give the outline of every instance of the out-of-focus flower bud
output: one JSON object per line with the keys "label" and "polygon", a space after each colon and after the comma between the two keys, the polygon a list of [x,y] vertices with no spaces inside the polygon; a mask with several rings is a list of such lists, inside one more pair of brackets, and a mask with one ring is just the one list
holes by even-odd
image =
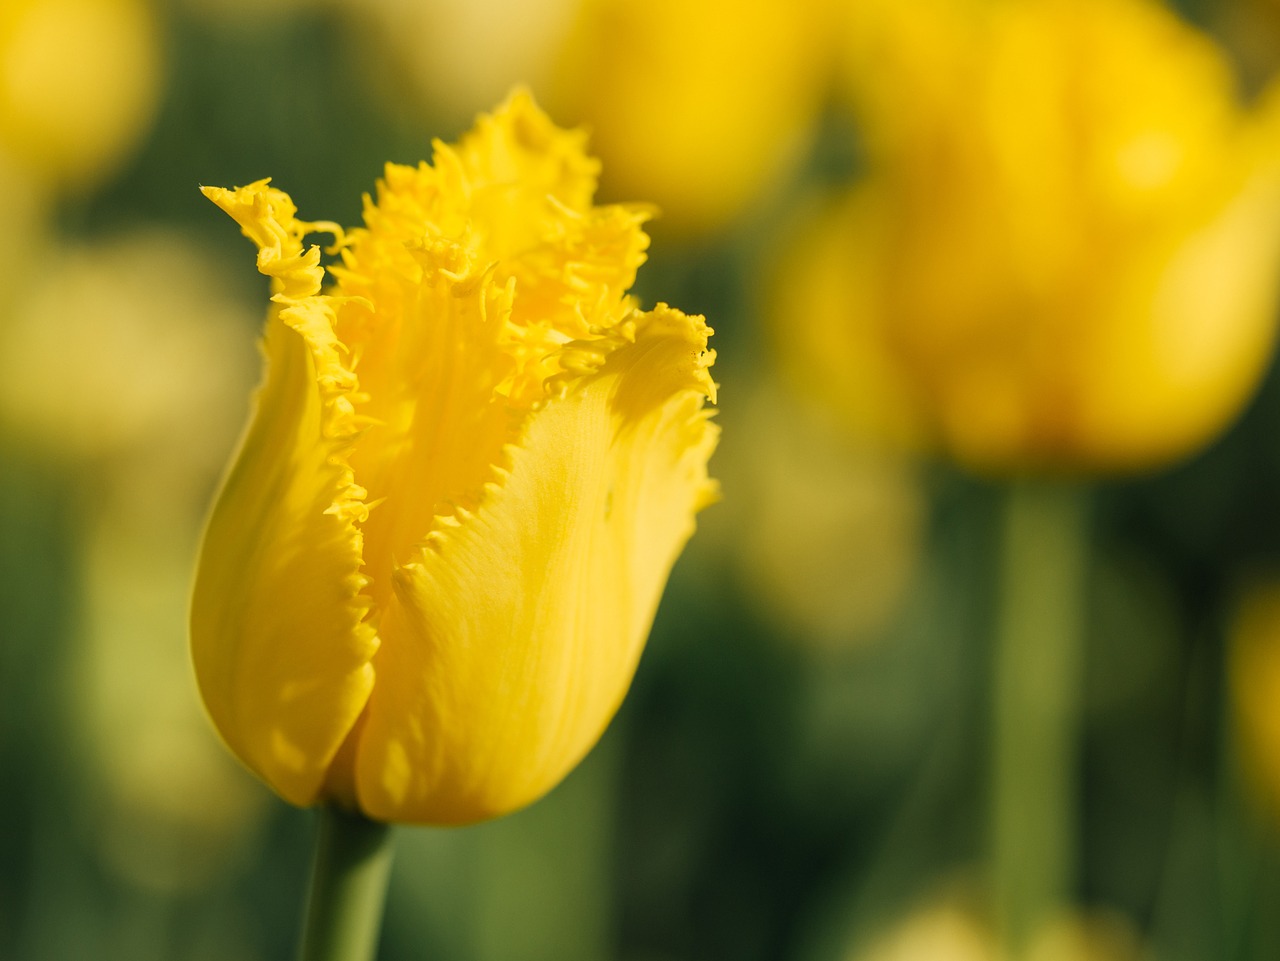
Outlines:
{"label": "out-of-focus flower bud", "polygon": [[0,152],[8,154],[31,175],[54,187],[87,187],[111,174],[137,144],[150,125],[160,94],[160,56],[158,32],[150,5],[143,0],[7,0],[0,8]]}
{"label": "out-of-focus flower bud", "polygon": [[930,0],[921,4],[870,3],[864,8],[852,86],[866,135],[870,172],[848,197],[824,210],[779,271],[776,315],[780,350],[832,401],[863,427],[947,452],[972,467],[985,470],[1125,471],[1158,467],[1203,447],[1231,421],[1251,395],[1270,356],[1275,333],[1280,260],[1280,91],[1270,92],[1251,108],[1241,108],[1224,57],[1208,39],[1148,0],[1021,0],[992,4],[961,0]]}
{"label": "out-of-focus flower bud", "polygon": [[819,0],[746,0],[729,9],[714,0],[585,0],[559,69],[552,95],[566,117],[587,123],[605,165],[604,191],[617,198],[652,200],[662,210],[661,229],[694,234],[721,228],[761,198],[802,154],[826,94],[834,55],[830,4]]}

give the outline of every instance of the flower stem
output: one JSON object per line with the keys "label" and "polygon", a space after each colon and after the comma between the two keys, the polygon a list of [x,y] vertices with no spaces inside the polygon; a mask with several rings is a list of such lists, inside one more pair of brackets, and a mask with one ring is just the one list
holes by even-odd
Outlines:
{"label": "flower stem", "polygon": [[1004,506],[999,610],[994,667],[993,820],[994,895],[997,918],[1009,958],[1022,958],[1036,929],[1068,904],[1075,882],[1077,772],[1085,585],[1087,570],[1087,514],[1084,490],[1070,485],[1023,481],[1010,486]]}
{"label": "flower stem", "polygon": [[301,945],[298,961],[372,961],[376,952],[392,856],[390,825],[327,805],[320,809],[316,849]]}

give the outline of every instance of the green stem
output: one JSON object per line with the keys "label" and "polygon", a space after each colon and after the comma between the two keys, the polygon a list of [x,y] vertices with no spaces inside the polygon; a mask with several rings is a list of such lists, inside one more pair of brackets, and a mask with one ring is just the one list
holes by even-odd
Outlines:
{"label": "green stem", "polygon": [[302,939],[298,961],[370,961],[375,957],[390,869],[392,851],[390,826],[332,806],[325,806],[320,809],[316,851]]}
{"label": "green stem", "polygon": [[1035,929],[1068,904],[1075,884],[1077,769],[1083,658],[1082,640],[1087,564],[1087,515],[1084,491],[1073,486],[1027,481],[1010,485],[1003,518],[1000,596],[994,670],[993,819],[994,894],[997,918],[1010,958],[1023,957]]}

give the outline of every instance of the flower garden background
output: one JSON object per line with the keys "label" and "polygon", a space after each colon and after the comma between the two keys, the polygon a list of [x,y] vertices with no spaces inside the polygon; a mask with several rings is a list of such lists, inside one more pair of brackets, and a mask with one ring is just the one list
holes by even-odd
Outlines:
{"label": "flower garden background", "polygon": [[310,825],[232,760],[203,712],[188,656],[188,608],[201,525],[258,383],[266,280],[249,269],[252,252],[198,188],[273,179],[306,212],[353,225],[387,160],[414,165],[522,84],[561,126],[585,125],[602,164],[601,199],[653,204],[648,259],[635,289],[643,307],[673,303],[713,326],[722,439],[710,469],[722,489],[675,568],[629,695],[595,751],[548,797],[504,819],[466,829],[401,827],[379,958],[473,961],[868,961],[1273,959],[1280,950],[1280,395],[1273,353],[1280,313],[1280,8],[1266,0],[1203,0],[1170,6],[1136,0],[743,1],[731,17],[712,0],[488,0],[478,3],[317,0],[12,0],[0,19],[0,821],[0,959],[271,959],[288,956],[299,922]]}

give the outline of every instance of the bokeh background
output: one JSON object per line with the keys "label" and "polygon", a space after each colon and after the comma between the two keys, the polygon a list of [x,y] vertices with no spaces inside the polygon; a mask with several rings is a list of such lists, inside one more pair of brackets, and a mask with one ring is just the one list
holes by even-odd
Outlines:
{"label": "bokeh background", "polygon": [[309,218],[354,223],[386,160],[414,164],[523,82],[561,124],[587,123],[604,164],[601,197],[659,205],[638,295],[705,314],[716,330],[724,439],[712,466],[725,491],[676,567],[631,695],[596,751],[548,798],[503,821],[464,830],[401,828],[380,958],[467,961],[891,961],[1272,959],[1280,956],[1280,383],[1273,361],[1280,261],[1280,5],[1264,0],[921,0],[647,0],[4,0],[0,31],[0,959],[265,961],[292,956],[309,856],[313,816],[282,804],[225,753],[200,709],[186,653],[185,608],[202,517],[247,411],[267,290],[247,241],[196,189],[273,177]]}

